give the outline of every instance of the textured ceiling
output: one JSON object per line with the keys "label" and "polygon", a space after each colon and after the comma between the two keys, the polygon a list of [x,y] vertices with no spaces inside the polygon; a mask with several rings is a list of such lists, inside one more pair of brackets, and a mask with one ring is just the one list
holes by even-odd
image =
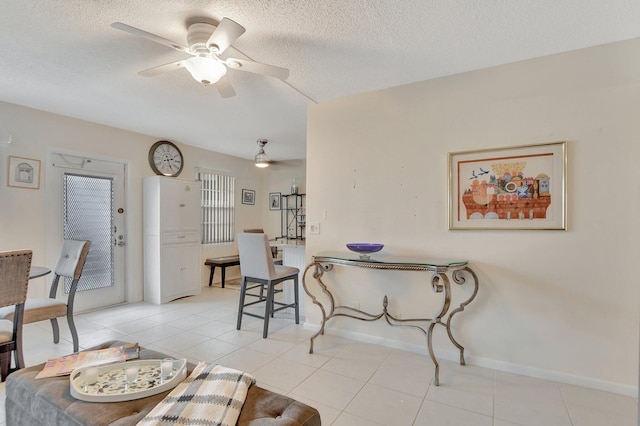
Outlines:
{"label": "textured ceiling", "polygon": [[[0,100],[150,135],[245,158],[252,158],[257,150],[256,139],[269,138],[266,150],[273,160],[304,158],[306,146],[306,110],[312,103],[536,57],[640,36],[640,1],[634,0],[199,0],[0,0]],[[200,85],[183,69],[153,77],[142,77],[136,72],[189,56],[163,46],[109,27],[116,20],[186,45],[186,25],[198,17],[216,21],[228,16],[248,29],[228,51],[231,57],[246,58],[291,69],[287,82],[240,71],[229,71],[228,76],[238,96],[223,99],[214,88]],[[0,126],[11,128],[0,116]]]}

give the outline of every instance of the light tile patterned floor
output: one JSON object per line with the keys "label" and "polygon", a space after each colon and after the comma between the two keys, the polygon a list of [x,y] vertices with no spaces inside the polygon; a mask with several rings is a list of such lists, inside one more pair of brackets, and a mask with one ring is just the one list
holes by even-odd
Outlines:
{"label": "light tile patterned floor", "polygon": [[[432,386],[433,368],[431,362],[422,355],[327,335],[316,339],[314,354],[308,354],[310,332],[291,320],[278,318],[271,321],[269,339],[262,339],[262,321],[245,316],[242,331],[235,330],[238,290],[205,287],[201,296],[186,298],[163,305],[137,303],[76,315],[81,347],[86,348],[110,339],[130,341],[192,361],[204,360],[247,371],[255,376],[260,386],[292,397],[317,408],[321,414],[323,426],[402,425],[543,426],[637,426],[637,402],[634,398],[471,366],[464,367],[443,360],[441,370],[441,387]],[[61,322],[62,341],[59,345],[52,344],[50,324],[45,322],[25,326],[25,362],[30,366],[72,351],[68,329],[64,318]],[[4,403],[0,407],[0,425],[4,423]],[[4,398],[5,388],[3,383],[0,387],[0,398]]]}

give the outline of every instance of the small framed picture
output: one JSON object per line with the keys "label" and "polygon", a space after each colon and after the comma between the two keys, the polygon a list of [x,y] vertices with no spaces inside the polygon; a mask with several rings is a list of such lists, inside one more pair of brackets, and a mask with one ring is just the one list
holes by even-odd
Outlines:
{"label": "small framed picture", "polygon": [[242,192],[242,204],[255,205],[255,190],[243,189]]}
{"label": "small framed picture", "polygon": [[270,193],[269,196],[269,209],[272,210],[280,210],[281,208],[281,193],[277,192],[278,193]]}
{"label": "small framed picture", "polygon": [[8,178],[7,185],[11,187],[15,187],[33,189],[39,189],[40,167],[40,161],[38,160],[12,156],[9,156]]}

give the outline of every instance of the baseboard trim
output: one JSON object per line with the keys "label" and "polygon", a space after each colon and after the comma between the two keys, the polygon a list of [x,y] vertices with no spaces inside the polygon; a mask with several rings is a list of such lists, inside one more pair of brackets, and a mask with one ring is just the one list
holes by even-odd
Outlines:
{"label": "baseboard trim", "polygon": [[[518,374],[534,378],[555,381],[561,383],[586,387],[598,390],[619,394],[636,398],[638,394],[638,387],[582,376],[502,361],[488,358],[473,356],[465,353],[465,360],[468,364],[492,369],[504,372]],[[426,346],[412,344],[391,339],[387,339],[371,335],[332,328],[325,328],[325,334],[338,336],[365,343],[375,344],[429,356]],[[433,348],[437,358],[459,363],[459,352],[455,350],[441,350]],[[319,325],[305,322],[304,329],[319,331]]]}

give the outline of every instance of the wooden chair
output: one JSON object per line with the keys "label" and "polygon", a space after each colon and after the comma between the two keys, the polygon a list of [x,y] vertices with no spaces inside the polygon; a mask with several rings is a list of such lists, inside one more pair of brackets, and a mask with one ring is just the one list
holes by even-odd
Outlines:
{"label": "wooden chair", "polygon": [[[77,332],[73,318],[74,299],[79,279],[80,279],[91,243],[90,241],[64,240],[63,245],[54,272],[54,276],[48,298],[39,298],[27,299],[24,305],[24,325],[49,319],[52,326],[54,343],[59,343],[60,336],[57,318],[66,316],[73,341],[74,353],[79,351],[79,342]],[[59,282],[61,277],[71,278],[72,280],[66,300],[58,299],[56,297]],[[1,307],[0,312],[0,319],[13,319],[13,313]]]}
{"label": "wooden chair", "polygon": [[[267,235],[263,233],[240,233],[237,238],[242,278],[237,327],[240,331],[243,315],[253,316],[264,320],[263,338],[267,338],[268,333],[269,319],[275,312],[291,307],[295,308],[295,322],[299,325],[299,313],[298,268],[275,265],[272,257]],[[294,280],[294,303],[290,304],[274,301],[275,286],[289,280]],[[265,311],[264,316],[246,312],[244,308],[265,301]],[[258,300],[245,303],[246,296],[256,297]],[[247,291],[260,287],[260,293],[251,293]],[[249,283],[258,283],[250,288]]]}
{"label": "wooden chair", "polygon": [[[13,321],[2,319],[0,323],[0,375],[3,383],[10,371],[25,367],[22,352],[22,335],[21,331],[23,323],[24,306],[26,298],[32,254],[32,250],[0,251],[0,306],[12,312]],[[11,355],[12,351],[15,365],[15,369],[11,369]]]}

